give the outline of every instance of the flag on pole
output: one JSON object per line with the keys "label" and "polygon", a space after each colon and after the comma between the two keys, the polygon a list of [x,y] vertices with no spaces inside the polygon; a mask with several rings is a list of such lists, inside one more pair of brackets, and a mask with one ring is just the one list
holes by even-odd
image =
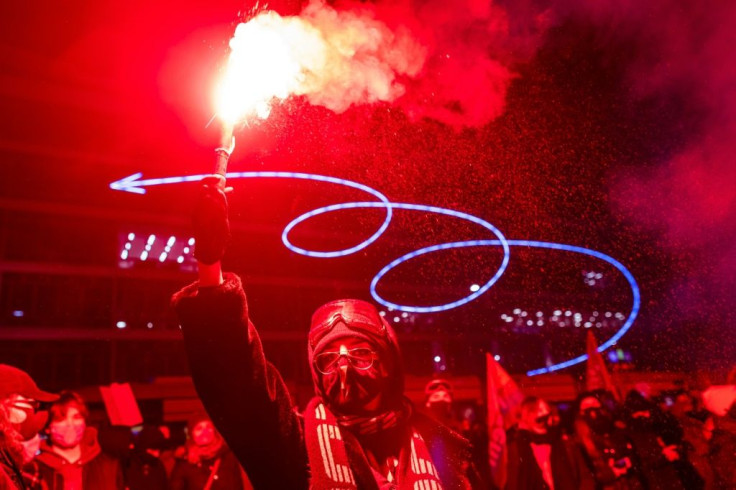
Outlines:
{"label": "flag on pole", "polygon": [[486,353],[487,395],[487,406],[489,445],[489,462],[493,479],[496,486],[500,488],[504,488],[507,477],[506,470],[508,457],[506,439],[506,430],[515,423],[517,413],[523,398],[523,394],[511,377],[497,362],[490,353]]}
{"label": "flag on pole", "polygon": [[586,344],[588,357],[586,367],[586,391],[592,391],[602,389],[611,392],[616,400],[620,401],[620,395],[607,369],[603,357],[599,351],[596,339],[591,330],[588,330]]}

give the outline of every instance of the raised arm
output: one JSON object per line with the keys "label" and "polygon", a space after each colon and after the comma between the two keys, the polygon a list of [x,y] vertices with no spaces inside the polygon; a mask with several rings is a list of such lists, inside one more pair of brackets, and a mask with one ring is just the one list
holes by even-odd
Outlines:
{"label": "raised arm", "polygon": [[284,383],[279,373],[265,358],[257,331],[249,320],[245,295],[239,276],[222,272],[220,262],[229,234],[227,222],[227,203],[223,187],[211,185],[206,178],[195,216],[195,255],[199,262],[199,280],[174,295],[173,301],[181,326],[194,384],[211,418],[243,466],[255,488],[308,488],[308,465],[300,423]]}

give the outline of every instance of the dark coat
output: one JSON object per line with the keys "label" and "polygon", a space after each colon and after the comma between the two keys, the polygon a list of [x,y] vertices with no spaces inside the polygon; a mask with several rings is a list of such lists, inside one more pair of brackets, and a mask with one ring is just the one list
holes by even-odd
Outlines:
{"label": "dark coat", "polygon": [[135,451],[127,462],[125,473],[125,482],[127,490],[153,490],[166,489],[168,486],[168,480],[166,470],[162,461],[150,454],[140,451]]}
{"label": "dark coat", "polygon": [[169,485],[169,490],[203,490],[214,468],[216,460],[221,460],[211,486],[211,490],[242,490],[244,486],[240,466],[230,450],[224,448],[215,458],[205,459],[195,463],[183,459],[177,461],[172,472]]}
{"label": "dark coat", "polygon": [[[182,329],[186,349],[195,386],[216,426],[244,468],[254,488],[305,489],[309,488],[309,463],[303,433],[302,424],[279,372],[265,358],[257,331],[249,320],[245,295],[239,277],[226,273],[224,285],[200,289],[196,282],[174,295],[173,301]],[[434,462],[445,488],[469,488],[465,473],[469,466],[466,442],[427,418],[412,419],[432,455],[439,454]],[[442,459],[440,452],[448,456]]]}
{"label": "dark coat", "polygon": [[[577,419],[575,425],[577,442],[589,471],[593,474],[597,489],[614,490],[638,490],[646,487],[642,483],[639,473],[639,463],[631,442],[624,431],[615,427],[609,432],[605,434],[594,433],[583,420]],[[617,477],[609,464],[609,460],[615,460],[628,457],[633,465],[625,475]]]}
{"label": "dark coat", "polygon": [[[524,430],[517,430],[508,445],[508,473],[507,490],[546,490],[550,488],[545,481],[531,446],[532,440],[530,433]],[[592,476],[585,466],[581,457],[576,457],[578,450],[570,443],[559,437],[550,442],[550,461],[555,490],[577,490],[583,488],[593,488],[594,484]]]}
{"label": "dark coat", "polygon": [[[83,488],[93,490],[120,490],[124,488],[122,471],[119,461],[103,453],[97,441],[97,430],[88,426],[81,442],[82,452],[79,462],[74,463],[82,466],[82,474]],[[41,478],[49,490],[64,490],[64,481],[60,470],[63,465],[71,464],[54,452],[47,442],[41,444],[41,452],[36,458]]]}

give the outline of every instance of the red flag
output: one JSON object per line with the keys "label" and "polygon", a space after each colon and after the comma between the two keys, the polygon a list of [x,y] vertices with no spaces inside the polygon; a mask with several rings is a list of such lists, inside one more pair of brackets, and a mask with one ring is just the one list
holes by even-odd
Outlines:
{"label": "red flag", "polygon": [[486,353],[487,394],[489,446],[489,462],[494,483],[501,489],[505,486],[507,476],[506,472],[507,464],[506,430],[515,422],[518,409],[523,398],[522,392],[504,369],[498,364],[490,353]]}
{"label": "red flag", "polygon": [[598,345],[592,331],[588,330],[586,343],[588,359],[586,366],[586,390],[591,391],[599,389],[603,389],[612,393],[616,400],[620,400],[620,396],[616,387],[614,384],[608,371],[604,360],[601,354],[598,350]]}

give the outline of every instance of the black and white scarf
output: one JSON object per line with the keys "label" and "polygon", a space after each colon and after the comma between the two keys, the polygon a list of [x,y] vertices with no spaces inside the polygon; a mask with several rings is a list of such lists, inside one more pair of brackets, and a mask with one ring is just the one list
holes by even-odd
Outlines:
{"label": "black and white scarf", "polygon": [[[365,486],[366,479],[372,480],[370,487],[379,488],[379,484],[354,433],[359,434],[375,434],[388,428],[394,427],[405,419],[401,411],[384,413],[373,417],[335,417],[319,398],[314,398],[309,403],[304,414],[305,420],[305,436],[311,472],[310,488],[322,490],[327,489],[356,490]],[[417,490],[442,490],[442,484],[425,442],[419,433],[411,429],[411,439],[401,449],[396,467],[386,478],[395,488]]]}

